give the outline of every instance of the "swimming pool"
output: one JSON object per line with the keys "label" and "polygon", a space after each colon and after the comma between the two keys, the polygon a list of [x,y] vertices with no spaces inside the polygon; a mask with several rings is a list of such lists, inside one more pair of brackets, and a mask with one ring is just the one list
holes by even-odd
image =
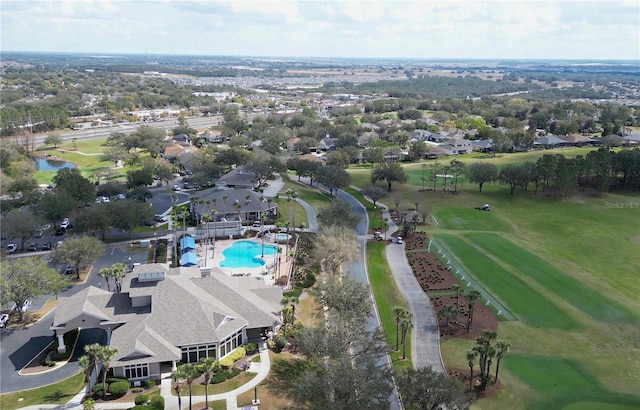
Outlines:
{"label": "swimming pool", "polygon": [[280,243],[288,241],[291,237],[292,236],[285,233],[277,233],[272,236],[274,242],[278,242]]}
{"label": "swimming pool", "polygon": [[[262,255],[262,244],[251,241],[237,241],[230,247],[222,252],[224,260],[219,263],[219,267],[234,268],[255,268],[265,265],[265,261],[259,257]],[[264,255],[266,256],[271,255],[272,256],[277,253],[277,247],[270,245],[264,245]]]}

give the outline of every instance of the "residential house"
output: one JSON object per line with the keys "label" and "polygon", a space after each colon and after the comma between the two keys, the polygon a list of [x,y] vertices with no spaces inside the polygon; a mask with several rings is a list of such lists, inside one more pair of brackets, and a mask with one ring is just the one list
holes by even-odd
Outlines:
{"label": "residential house", "polygon": [[457,155],[466,154],[472,152],[473,148],[471,141],[463,139],[449,139],[439,146],[444,150],[447,155]]}
{"label": "residential house", "polygon": [[74,329],[103,329],[106,345],[118,351],[111,363],[113,376],[124,377],[134,382],[150,378],[160,379],[161,374],[176,370],[178,363],[196,363],[206,358],[222,359],[238,347],[250,342],[262,342],[280,325],[282,290],[250,277],[230,277],[215,268],[178,267],[170,269],[168,265],[156,263],[138,266],[123,278],[121,293],[116,293],[90,286],[69,297],[59,297],[51,328],[59,339],[59,352],[64,352],[63,334]]}
{"label": "residential house", "polygon": [[438,146],[432,145],[428,145],[427,148],[427,152],[425,156],[426,159],[437,159],[445,157],[447,155],[445,150]]}
{"label": "residential house", "polygon": [[298,145],[296,145],[300,142],[300,138],[296,137],[292,138],[291,138],[286,141],[287,150],[293,152],[298,151]]}
{"label": "residential house", "polygon": [[185,134],[178,134],[180,135],[173,136],[171,139],[177,143],[178,143],[184,146],[185,145],[189,146],[191,145],[191,141],[189,136]]}
{"label": "residential house", "polygon": [[366,132],[358,138],[357,144],[361,147],[367,147],[371,140],[375,139],[379,139],[379,135],[375,132]]}
{"label": "residential house", "polygon": [[336,144],[338,140],[338,138],[333,138],[328,135],[319,141],[318,147],[322,150],[336,150],[337,148]]}
{"label": "residential house", "polygon": [[565,147],[572,145],[570,143],[555,136],[550,134],[544,136],[538,137],[534,142],[534,147],[548,149],[552,148]]}
{"label": "residential house", "polygon": [[485,139],[481,140],[475,140],[471,141],[473,151],[484,152],[484,153],[491,152],[493,149],[493,140],[491,139]]}
{"label": "residential house", "polygon": [[253,189],[257,188],[259,183],[258,179],[254,173],[247,171],[244,166],[239,166],[226,174],[220,177],[216,182],[216,186],[220,186],[230,188],[240,188]]}

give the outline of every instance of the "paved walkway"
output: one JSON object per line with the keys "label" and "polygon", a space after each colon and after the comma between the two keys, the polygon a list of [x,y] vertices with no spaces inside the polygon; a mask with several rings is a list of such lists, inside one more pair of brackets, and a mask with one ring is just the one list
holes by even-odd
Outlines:
{"label": "paved walkway", "polygon": [[[269,352],[264,344],[260,349],[261,362],[252,362],[249,371],[257,375],[247,383],[234,390],[228,392],[217,394],[210,394],[208,398],[209,402],[225,400],[227,404],[227,410],[235,410],[239,409],[237,402],[237,396],[241,394],[252,390],[261,382],[266,378],[270,370],[270,365]],[[165,410],[180,410],[178,404],[178,400],[177,396],[172,395],[172,386],[171,374],[166,374],[162,376],[161,385],[161,394],[165,401]],[[81,401],[85,394],[84,389],[72,399],[64,405],[33,405],[22,408],[22,410],[56,409],[63,410],[84,410]],[[132,402],[116,402],[112,403],[96,403],[95,409],[113,410],[124,409],[133,407],[136,404]],[[182,408],[188,408],[189,404],[189,396],[186,386],[182,394]],[[205,403],[205,396],[191,396],[192,404]]]}
{"label": "paved walkway", "polygon": [[[444,365],[441,357],[438,320],[430,300],[420,286],[407,260],[405,249],[405,242],[401,244],[391,243],[385,248],[385,256],[397,286],[406,300],[414,319],[414,327],[411,333],[411,348],[412,360],[414,368],[432,367],[435,371],[444,372]],[[397,228],[390,216],[389,211],[383,204],[376,204],[383,208],[383,218],[387,218],[388,226],[386,237],[390,238]]]}

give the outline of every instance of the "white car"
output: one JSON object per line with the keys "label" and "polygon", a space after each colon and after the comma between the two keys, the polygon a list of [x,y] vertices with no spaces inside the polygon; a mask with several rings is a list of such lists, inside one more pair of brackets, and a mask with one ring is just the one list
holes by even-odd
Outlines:
{"label": "white car", "polygon": [[122,200],[126,199],[126,196],[123,194],[121,193],[116,195],[116,200]]}
{"label": "white car", "polygon": [[8,254],[12,254],[16,252],[17,250],[17,244],[11,243],[6,246],[6,250]]}
{"label": "white car", "polygon": [[9,320],[9,315],[7,314],[0,314],[0,328],[5,327]]}
{"label": "white car", "polygon": [[101,198],[101,202],[104,203],[109,203],[110,201],[108,197],[104,196],[102,197]]}
{"label": "white car", "polygon": [[[26,300],[23,305],[22,308],[22,312],[27,312],[32,302],[30,301],[32,300]],[[18,313],[19,310],[16,304],[14,304],[13,309],[11,309]]]}
{"label": "white car", "polygon": [[67,229],[70,223],[70,221],[68,220],[64,220],[60,225],[59,227],[62,228]]}
{"label": "white car", "polygon": [[403,241],[402,237],[398,236],[396,239],[396,240],[398,244],[402,244],[403,242]]}

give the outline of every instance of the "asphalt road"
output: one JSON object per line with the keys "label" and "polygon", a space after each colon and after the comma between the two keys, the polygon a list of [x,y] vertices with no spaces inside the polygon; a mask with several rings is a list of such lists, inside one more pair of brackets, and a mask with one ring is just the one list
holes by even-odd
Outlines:
{"label": "asphalt road", "polygon": [[[53,371],[37,375],[21,376],[17,373],[32,359],[53,340],[53,332],[49,329],[53,320],[54,310],[34,324],[20,329],[0,329],[0,393],[4,393],[37,387],[59,381],[78,373],[77,358],[83,354],[82,345],[102,341],[103,331],[82,331],[77,349],[70,362]],[[107,288],[104,279],[98,277],[97,273],[101,268],[108,267],[116,263],[123,263],[128,264],[131,257],[131,263],[146,263],[147,251],[142,251],[127,253],[125,244],[107,246],[104,255],[93,264],[93,268],[86,282],[80,285],[72,286],[57,296],[69,296],[89,286],[97,286]],[[49,299],[56,296],[47,294],[33,301],[30,310],[37,310]],[[33,254],[23,254],[23,256],[36,256]]]}

